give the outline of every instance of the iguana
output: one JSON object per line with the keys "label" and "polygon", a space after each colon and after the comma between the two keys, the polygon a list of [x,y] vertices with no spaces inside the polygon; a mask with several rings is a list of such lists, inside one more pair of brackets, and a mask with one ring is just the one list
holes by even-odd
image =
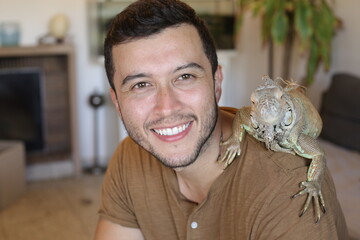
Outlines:
{"label": "iguana", "polygon": [[285,81],[279,78],[275,82],[267,76],[263,76],[264,84],[259,86],[251,95],[252,106],[242,107],[236,114],[233,124],[233,132],[229,139],[221,143],[224,149],[223,154],[219,157],[219,162],[224,163],[225,169],[241,151],[240,144],[243,139],[246,132],[265,144],[269,150],[284,152],[298,155],[312,160],[307,173],[307,177],[306,181],[300,183],[301,190],[296,194],[291,197],[294,198],[308,193],[306,201],[300,215],[301,216],[305,213],[309,206],[312,198],[314,198],[314,202],[316,218],[315,223],[319,222],[321,215],[319,202],[325,214],[325,205],[321,190],[321,184],[326,164],[323,152],[316,139],[320,134],[322,127],[322,121],[317,111],[310,101],[303,93],[303,87],[291,81]]}

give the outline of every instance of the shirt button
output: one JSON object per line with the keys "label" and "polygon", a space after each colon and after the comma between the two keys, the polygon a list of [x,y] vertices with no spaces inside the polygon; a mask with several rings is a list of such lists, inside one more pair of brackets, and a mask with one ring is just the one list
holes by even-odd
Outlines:
{"label": "shirt button", "polygon": [[191,223],[191,227],[192,229],[196,229],[198,227],[198,223],[194,221],[194,222]]}

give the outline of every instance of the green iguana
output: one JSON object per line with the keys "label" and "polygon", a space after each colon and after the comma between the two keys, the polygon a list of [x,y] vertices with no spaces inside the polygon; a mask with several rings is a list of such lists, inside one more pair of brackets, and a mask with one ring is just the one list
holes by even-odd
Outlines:
{"label": "green iguana", "polygon": [[221,143],[224,149],[223,154],[219,157],[219,162],[224,163],[225,168],[230,165],[234,158],[241,154],[240,143],[243,139],[246,132],[265,144],[269,150],[284,152],[298,155],[312,160],[307,173],[307,180],[299,184],[303,189],[293,196],[293,198],[306,194],[309,194],[300,215],[301,216],[305,213],[309,206],[312,198],[314,198],[315,211],[316,217],[315,223],[319,222],[321,213],[319,203],[321,204],[322,210],[325,214],[325,205],[321,190],[321,184],[326,164],[323,152],[316,139],[320,134],[322,127],[322,121],[317,111],[310,101],[303,93],[303,87],[291,81],[285,81],[279,78],[275,82],[267,76],[263,76],[265,83],[257,88],[251,95],[252,106],[241,108],[237,113],[233,123],[233,132],[229,139]]}

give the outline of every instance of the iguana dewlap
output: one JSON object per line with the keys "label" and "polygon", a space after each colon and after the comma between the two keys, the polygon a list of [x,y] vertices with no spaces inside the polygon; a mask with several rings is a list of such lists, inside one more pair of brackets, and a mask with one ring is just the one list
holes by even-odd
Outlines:
{"label": "iguana dewlap", "polygon": [[299,184],[304,188],[292,197],[296,197],[301,195],[308,194],[308,196],[300,216],[305,213],[309,206],[312,198],[314,198],[314,202],[316,218],[317,223],[321,218],[320,203],[324,213],[325,211],[325,205],[321,190],[321,184],[326,164],[324,158],[324,154],[316,139],[320,134],[322,127],[322,121],[318,113],[307,97],[303,94],[303,90],[301,86],[291,82],[280,79],[276,82],[271,79],[267,76],[263,76],[265,83],[257,88],[251,95],[252,106],[248,107],[243,107],[237,113],[233,122],[233,132],[231,137],[221,144],[224,150],[218,161],[224,163],[225,168],[230,165],[234,158],[241,154],[240,144],[243,139],[246,132],[265,144],[269,150],[284,152],[298,155],[312,160],[307,173],[307,180]]}

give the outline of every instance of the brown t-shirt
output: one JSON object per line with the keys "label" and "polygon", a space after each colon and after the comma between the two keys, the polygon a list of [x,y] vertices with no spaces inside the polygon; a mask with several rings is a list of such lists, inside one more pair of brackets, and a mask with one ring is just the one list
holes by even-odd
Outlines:
{"label": "brown t-shirt", "polygon": [[347,230],[344,218],[336,196],[334,185],[327,169],[322,187],[327,210],[318,224],[314,223],[314,214],[312,206],[302,217],[298,216],[306,199],[305,195],[291,200],[292,195],[299,191],[299,183],[305,180],[309,161],[289,154],[270,151],[252,137],[247,135],[242,144],[242,153],[214,182],[205,201],[201,204],[197,204],[188,200],[180,193],[176,176],[173,170],[162,165],[159,161],[129,138],[125,139],[117,149],[111,161],[103,183],[102,202],[99,213],[104,218],[127,227],[140,228],[146,240],[181,239],[217,240],[248,239],[300,239],[313,240],[348,239]]}

